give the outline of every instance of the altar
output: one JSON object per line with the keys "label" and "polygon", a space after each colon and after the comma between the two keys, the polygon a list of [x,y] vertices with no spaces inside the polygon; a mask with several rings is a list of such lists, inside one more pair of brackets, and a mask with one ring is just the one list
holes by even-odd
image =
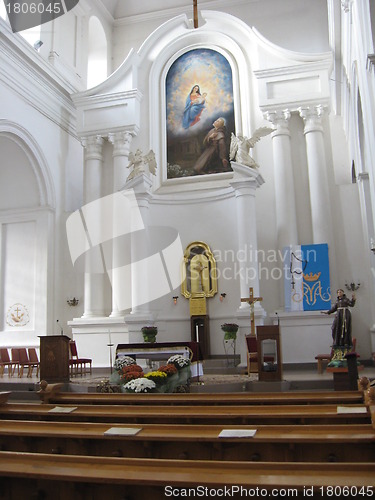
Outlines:
{"label": "altar", "polygon": [[125,356],[133,357],[137,361],[141,360],[160,361],[167,361],[170,356],[179,354],[189,359],[192,363],[202,360],[201,349],[198,342],[176,342],[160,343],[157,342],[153,343],[142,343],[118,344],[116,350],[116,359]]}

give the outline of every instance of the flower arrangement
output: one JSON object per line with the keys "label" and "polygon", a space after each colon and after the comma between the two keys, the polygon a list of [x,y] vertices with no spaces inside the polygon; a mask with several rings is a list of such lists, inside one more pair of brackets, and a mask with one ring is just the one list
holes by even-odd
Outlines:
{"label": "flower arrangement", "polygon": [[177,354],[172,356],[168,359],[167,364],[172,364],[177,368],[175,369],[179,370],[185,367],[190,366],[191,363],[189,359]]}
{"label": "flower arrangement", "polygon": [[167,374],[167,376],[171,376],[177,374],[178,371],[174,364],[172,364],[171,363],[159,367],[159,371],[163,372]]}
{"label": "flower arrangement", "polygon": [[223,323],[225,324],[221,325],[221,328],[224,332],[224,340],[232,340],[236,339],[237,333],[239,327],[237,324],[231,323]]}
{"label": "flower arrangement", "polygon": [[145,326],[141,328],[141,329],[143,336],[145,342],[155,342],[156,340],[156,336],[158,332],[158,331],[157,327],[153,326]]}
{"label": "flower arrangement", "polygon": [[124,366],[120,374],[120,383],[126,383],[130,381],[138,378],[142,378],[144,375],[142,367],[141,367],[135,363],[134,365]]}
{"label": "flower arrangement", "polygon": [[164,383],[165,382],[167,378],[167,374],[165,372],[158,370],[156,371],[152,371],[146,374],[145,375],[144,377],[149,380],[153,381],[156,385],[160,385]]}
{"label": "flower arrangement", "polygon": [[122,357],[117,358],[114,363],[114,369],[117,371],[122,371],[123,367],[126,366],[136,365],[136,361],[132,358],[128,356],[120,356]]}
{"label": "flower arrangement", "polygon": [[239,327],[237,324],[231,323],[223,323],[225,324],[221,325],[221,328],[224,332],[237,333]]}
{"label": "flower arrangement", "polygon": [[155,389],[156,385],[154,381],[144,377],[140,378],[138,378],[128,382],[124,385],[124,389],[126,392],[141,393],[147,393],[151,392]]}

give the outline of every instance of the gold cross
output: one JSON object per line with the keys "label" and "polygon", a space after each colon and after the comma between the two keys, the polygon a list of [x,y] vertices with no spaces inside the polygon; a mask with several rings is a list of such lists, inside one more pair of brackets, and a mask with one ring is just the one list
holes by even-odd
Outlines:
{"label": "gold cross", "polygon": [[254,303],[258,301],[262,301],[264,299],[261,297],[254,297],[254,292],[252,287],[250,287],[249,290],[249,298],[241,298],[241,302],[245,302],[250,304],[250,311],[251,331],[251,335],[255,336],[255,326],[254,307]]}
{"label": "gold cross", "polygon": [[194,28],[198,28],[198,13],[197,0],[193,0],[194,18]]}

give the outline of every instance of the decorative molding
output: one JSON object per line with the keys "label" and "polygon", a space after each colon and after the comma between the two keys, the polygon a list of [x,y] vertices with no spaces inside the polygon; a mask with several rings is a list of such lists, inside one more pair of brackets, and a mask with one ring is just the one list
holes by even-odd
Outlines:
{"label": "decorative molding", "polygon": [[68,133],[76,137],[75,129],[76,113],[69,94],[77,90],[66,80],[59,73],[54,67],[42,58],[38,52],[34,49],[17,33],[12,33],[10,27],[4,20],[0,19],[0,63],[1,67],[0,78],[4,85],[14,92],[27,103]]}

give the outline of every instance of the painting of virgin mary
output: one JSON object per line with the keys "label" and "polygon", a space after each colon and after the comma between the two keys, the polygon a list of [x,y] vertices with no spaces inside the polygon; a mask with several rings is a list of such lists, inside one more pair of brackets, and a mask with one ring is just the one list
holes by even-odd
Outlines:
{"label": "painting of virgin mary", "polygon": [[231,171],[229,160],[229,148],[231,132],[234,132],[234,115],[232,73],[229,63],[223,55],[211,49],[196,49],[187,52],[178,58],[172,65],[167,75],[166,82],[167,128],[167,161],[168,165],[167,178],[185,177]]}

